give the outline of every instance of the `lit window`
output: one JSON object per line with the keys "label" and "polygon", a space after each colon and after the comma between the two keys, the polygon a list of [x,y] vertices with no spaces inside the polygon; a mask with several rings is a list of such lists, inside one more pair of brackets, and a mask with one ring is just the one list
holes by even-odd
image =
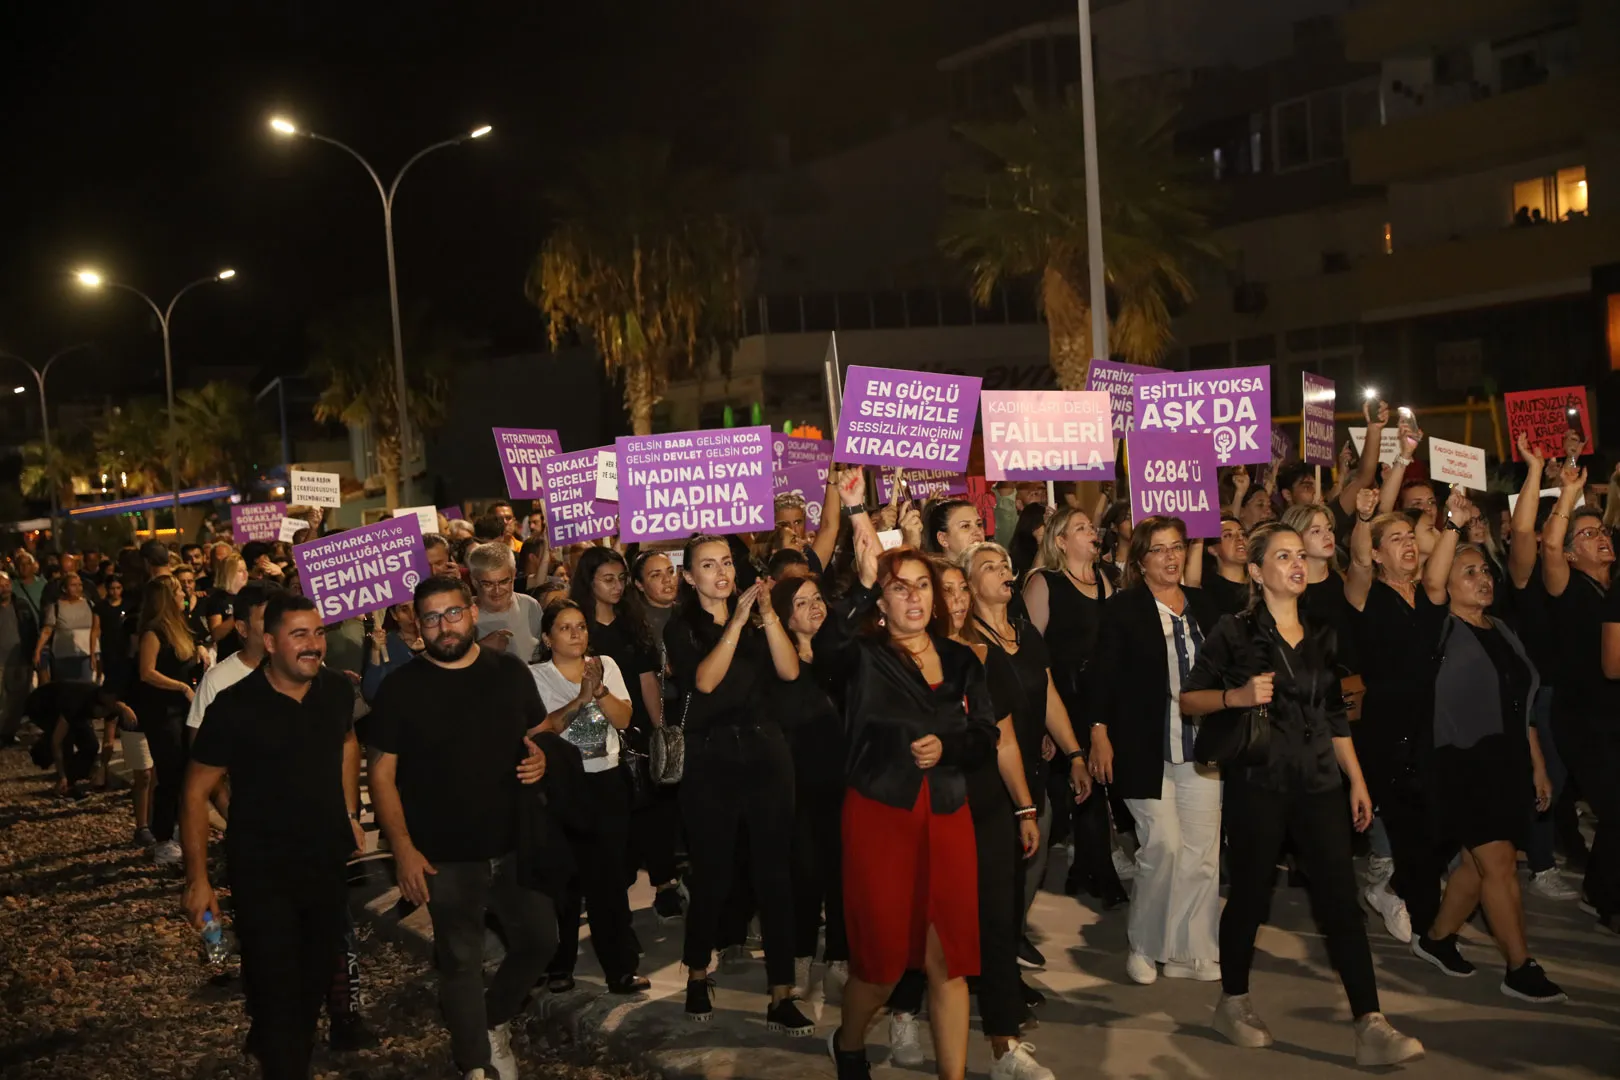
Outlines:
{"label": "lit window", "polygon": [[1386,222],[1383,227],[1384,247],[1384,253],[1387,255],[1393,253],[1392,233],[1392,223]]}
{"label": "lit window", "polygon": [[1575,166],[1559,170],[1554,174],[1515,182],[1513,189],[1513,225],[1524,226],[1557,222],[1586,216],[1588,204],[1586,173],[1585,166]]}
{"label": "lit window", "polygon": [[1559,170],[1555,181],[1557,198],[1558,220],[1566,220],[1572,216],[1584,217],[1588,208],[1586,170],[1583,165]]}

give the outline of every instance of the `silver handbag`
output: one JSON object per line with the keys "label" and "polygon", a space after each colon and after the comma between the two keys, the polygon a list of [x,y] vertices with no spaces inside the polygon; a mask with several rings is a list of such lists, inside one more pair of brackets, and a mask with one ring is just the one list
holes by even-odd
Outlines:
{"label": "silver handbag", "polygon": [[665,724],[652,730],[648,742],[649,769],[655,785],[664,786],[680,783],[684,772],[685,751],[684,724],[690,707],[691,695],[687,694],[684,699],[682,721],[680,726]]}

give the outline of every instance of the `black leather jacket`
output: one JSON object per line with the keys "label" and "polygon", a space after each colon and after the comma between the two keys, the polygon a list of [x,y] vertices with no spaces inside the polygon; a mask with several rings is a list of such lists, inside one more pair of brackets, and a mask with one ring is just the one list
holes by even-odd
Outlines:
{"label": "black leather jacket", "polygon": [[[845,688],[846,785],[862,795],[896,808],[910,809],[915,803],[925,775],[929,782],[931,809],[937,813],[955,812],[967,802],[966,773],[993,755],[998,735],[984,667],[968,646],[934,635],[944,679],[937,688],[930,688],[913,662],[882,638],[867,638],[857,631],[877,601],[877,591],[858,585],[832,608],[812,644],[817,675]],[[926,773],[915,765],[909,744],[927,735],[938,736],[943,746],[940,762]]]}

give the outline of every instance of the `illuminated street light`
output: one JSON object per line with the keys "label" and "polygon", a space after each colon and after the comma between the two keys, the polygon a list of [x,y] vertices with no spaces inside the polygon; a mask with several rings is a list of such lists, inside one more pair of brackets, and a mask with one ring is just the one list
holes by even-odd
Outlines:
{"label": "illuminated street light", "polygon": [[407,160],[394,177],[391,184],[385,186],[380,176],[366,158],[353,148],[338,140],[307,129],[302,130],[286,118],[278,116],[270,118],[269,125],[274,131],[284,136],[299,136],[330,144],[346,152],[363,166],[376,185],[383,204],[385,232],[385,248],[387,264],[395,365],[401,479],[402,485],[406,475],[410,427],[408,408],[408,387],[405,372],[392,214],[396,192],[406,172],[421,158],[434,151],[484,137],[492,132],[492,125],[481,125],[462,135],[429,145]]}
{"label": "illuminated street light", "polygon": [[75,273],[76,279],[85,286],[94,288],[99,287],[103,284],[103,280],[100,274],[90,270],[81,270]]}
{"label": "illuminated street light", "polygon": [[227,268],[216,275],[216,280],[221,281],[228,280],[236,276],[236,270]]}
{"label": "illuminated street light", "polygon": [[19,385],[13,388],[13,393],[18,395],[22,394],[26,392],[26,386]]}

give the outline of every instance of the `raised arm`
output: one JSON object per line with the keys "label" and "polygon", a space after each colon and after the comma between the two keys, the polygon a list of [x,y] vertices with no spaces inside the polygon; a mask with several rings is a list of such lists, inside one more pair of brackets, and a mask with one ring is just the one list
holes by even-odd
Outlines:
{"label": "raised arm", "polygon": [[1407,467],[1411,464],[1417,448],[1424,437],[1422,431],[1416,426],[1415,415],[1410,420],[1404,415],[1399,422],[1399,452],[1384,475],[1377,512],[1386,513],[1395,509]]}
{"label": "raised arm", "polygon": [[1341,477],[1341,486],[1338,497],[1341,508],[1347,513],[1355,513],[1357,495],[1361,490],[1371,487],[1375,482],[1380,456],[1381,434],[1389,419],[1388,404],[1380,400],[1376,414],[1369,415],[1365,439],[1355,473],[1347,481]]}
{"label": "raised arm", "polygon": [[1197,588],[1201,587],[1202,576],[1204,568],[1204,553],[1205,541],[1201,538],[1191,540],[1188,544],[1185,561],[1183,566],[1182,583],[1188,587]]}
{"label": "raised arm", "polygon": [[1437,606],[1444,607],[1449,601],[1447,584],[1455,556],[1460,530],[1465,529],[1477,512],[1460,486],[1453,485],[1446,507],[1448,519],[1457,527],[1443,529],[1423,569],[1422,582],[1429,600]]}
{"label": "raised arm", "polygon": [[1507,564],[1508,573],[1515,588],[1522,589],[1526,587],[1537,562],[1538,549],[1535,523],[1538,511],[1545,463],[1543,457],[1532,448],[1526,434],[1521,433],[1516,447],[1526,466],[1527,472],[1511,517],[1510,532],[1511,541]]}
{"label": "raised arm", "polygon": [[838,533],[840,502],[838,488],[839,472],[835,469],[829,469],[819,528],[811,546],[823,570],[830,565],[835,552]]}
{"label": "raised arm", "polygon": [[735,610],[727,623],[720,639],[714,646],[697,664],[693,687],[700,693],[713,693],[719,686],[729,671],[738,644],[762,589],[762,582],[757,582],[740,594]]}
{"label": "raised arm", "polygon": [[1560,492],[1557,503],[1546,523],[1543,536],[1541,567],[1544,587],[1550,596],[1561,596],[1570,581],[1570,565],[1564,555],[1564,549],[1573,510],[1585,487],[1587,476],[1585,468],[1571,468],[1567,465],[1559,472]]}
{"label": "raised arm", "polygon": [[1234,493],[1229,510],[1234,516],[1241,516],[1244,502],[1244,497],[1250,486],[1251,480],[1246,466],[1237,466],[1233,470],[1231,475]]}
{"label": "raised arm", "polygon": [[800,674],[800,661],[796,646],[767,598],[767,602],[759,605],[762,622],[774,669],[778,677],[784,681],[795,681]]}
{"label": "raised arm", "polygon": [[1351,554],[1346,576],[1345,595],[1347,600],[1356,611],[1363,611],[1374,577],[1370,521],[1376,516],[1379,494],[1374,488],[1365,487],[1358,492],[1354,507],[1356,520],[1351,535]]}

